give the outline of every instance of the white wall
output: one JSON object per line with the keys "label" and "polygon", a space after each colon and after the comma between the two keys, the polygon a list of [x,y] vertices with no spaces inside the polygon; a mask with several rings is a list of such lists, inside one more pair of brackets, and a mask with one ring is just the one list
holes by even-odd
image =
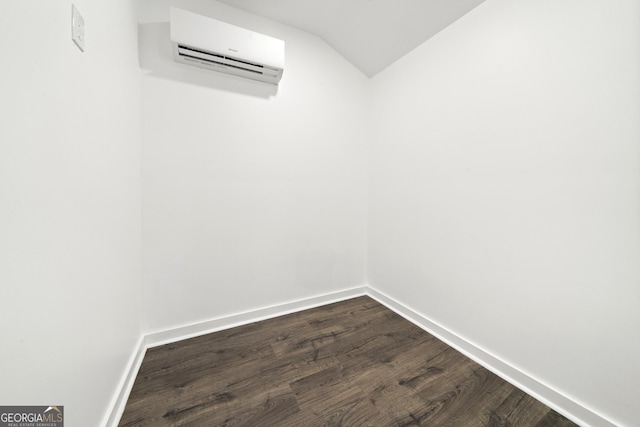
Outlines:
{"label": "white wall", "polygon": [[598,1],[525,1],[489,0],[373,79],[374,129],[371,159],[369,278],[370,284],[588,407],[622,425],[636,425],[640,385],[640,167],[640,3],[634,0]]}
{"label": "white wall", "polygon": [[3,57],[0,72],[0,292],[2,307],[0,311],[0,405],[64,405],[68,426],[100,426],[140,333],[140,234],[140,86],[136,52],[136,12],[129,0],[101,2],[75,1],[86,22],[86,53],[81,53],[71,41],[71,2],[67,1],[0,1],[0,45]]}
{"label": "white wall", "polygon": [[[87,52],[80,53],[70,39],[70,2],[26,0],[0,3],[0,35],[4,61],[0,73],[0,281],[1,297],[0,402],[4,405],[63,404],[69,425],[100,425],[140,333],[141,231],[144,237],[145,331],[153,331],[361,285],[365,282],[368,144],[371,139],[369,280],[370,284],[621,425],[632,425],[639,380],[640,258],[640,124],[640,6],[634,0],[540,2],[490,0],[369,82],[318,38],[233,9],[211,0],[142,0],[141,55],[136,57],[135,1],[76,2],[87,23]],[[168,8],[171,3],[284,39],[287,44],[286,72],[278,89],[171,63],[166,45]],[[140,122],[142,126],[144,201],[140,189]],[[145,69],[141,91],[137,59]],[[29,32],[17,17],[29,17]],[[374,112],[370,114],[372,82]]]}
{"label": "white wall", "polygon": [[[369,80],[317,37],[246,13],[214,1],[164,1],[143,2],[141,27],[143,79],[143,251],[148,331],[160,330],[362,285],[365,281],[366,187],[367,142],[362,135],[368,115]],[[286,62],[283,79],[278,87],[174,63],[170,57],[167,19],[170,4],[285,40]]]}

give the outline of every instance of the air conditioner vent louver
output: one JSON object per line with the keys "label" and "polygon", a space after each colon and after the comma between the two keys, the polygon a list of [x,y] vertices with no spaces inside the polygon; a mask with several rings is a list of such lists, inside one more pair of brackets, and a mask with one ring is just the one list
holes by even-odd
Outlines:
{"label": "air conditioner vent louver", "polygon": [[[212,19],[178,9],[171,8],[171,36],[173,48],[173,56],[175,61],[208,69],[241,76],[256,80],[278,84],[282,76],[284,63],[284,42],[280,40]],[[224,52],[233,51],[235,55],[228,55]]]}
{"label": "air conditioner vent louver", "polygon": [[270,75],[275,77],[279,71],[277,68],[267,67],[263,65],[241,60],[233,57],[211,52],[207,52],[200,49],[196,49],[186,46],[178,44],[178,53],[181,57],[188,58],[198,61],[205,61],[206,63],[215,64],[221,66],[230,67],[254,73]]}

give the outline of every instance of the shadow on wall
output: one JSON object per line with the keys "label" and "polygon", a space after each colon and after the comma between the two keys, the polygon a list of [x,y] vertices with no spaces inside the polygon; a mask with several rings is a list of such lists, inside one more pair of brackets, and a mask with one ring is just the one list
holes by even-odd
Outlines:
{"label": "shadow on wall", "polygon": [[171,54],[170,25],[168,22],[154,23],[138,24],[138,46],[139,64],[143,73],[161,78],[214,89],[237,93],[262,98],[268,98],[277,94],[278,86],[241,77],[198,68],[174,62]]}

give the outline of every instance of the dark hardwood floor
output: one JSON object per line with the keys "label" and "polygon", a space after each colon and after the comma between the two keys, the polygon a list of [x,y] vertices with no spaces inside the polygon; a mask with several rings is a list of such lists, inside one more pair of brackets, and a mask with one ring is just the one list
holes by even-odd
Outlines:
{"label": "dark hardwood floor", "polygon": [[368,297],[357,298],[149,349],[143,361],[119,425],[124,426],[378,426],[492,426],[568,427],[576,425],[520,390],[506,382],[437,339]]}

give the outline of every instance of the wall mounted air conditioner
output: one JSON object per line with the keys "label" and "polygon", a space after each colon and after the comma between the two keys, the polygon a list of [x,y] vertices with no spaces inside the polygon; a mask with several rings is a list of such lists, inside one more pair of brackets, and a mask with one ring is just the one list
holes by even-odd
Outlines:
{"label": "wall mounted air conditioner", "polygon": [[240,76],[269,83],[278,84],[282,77],[284,65],[284,41],[190,12],[171,7],[170,30],[174,61],[207,69]]}

